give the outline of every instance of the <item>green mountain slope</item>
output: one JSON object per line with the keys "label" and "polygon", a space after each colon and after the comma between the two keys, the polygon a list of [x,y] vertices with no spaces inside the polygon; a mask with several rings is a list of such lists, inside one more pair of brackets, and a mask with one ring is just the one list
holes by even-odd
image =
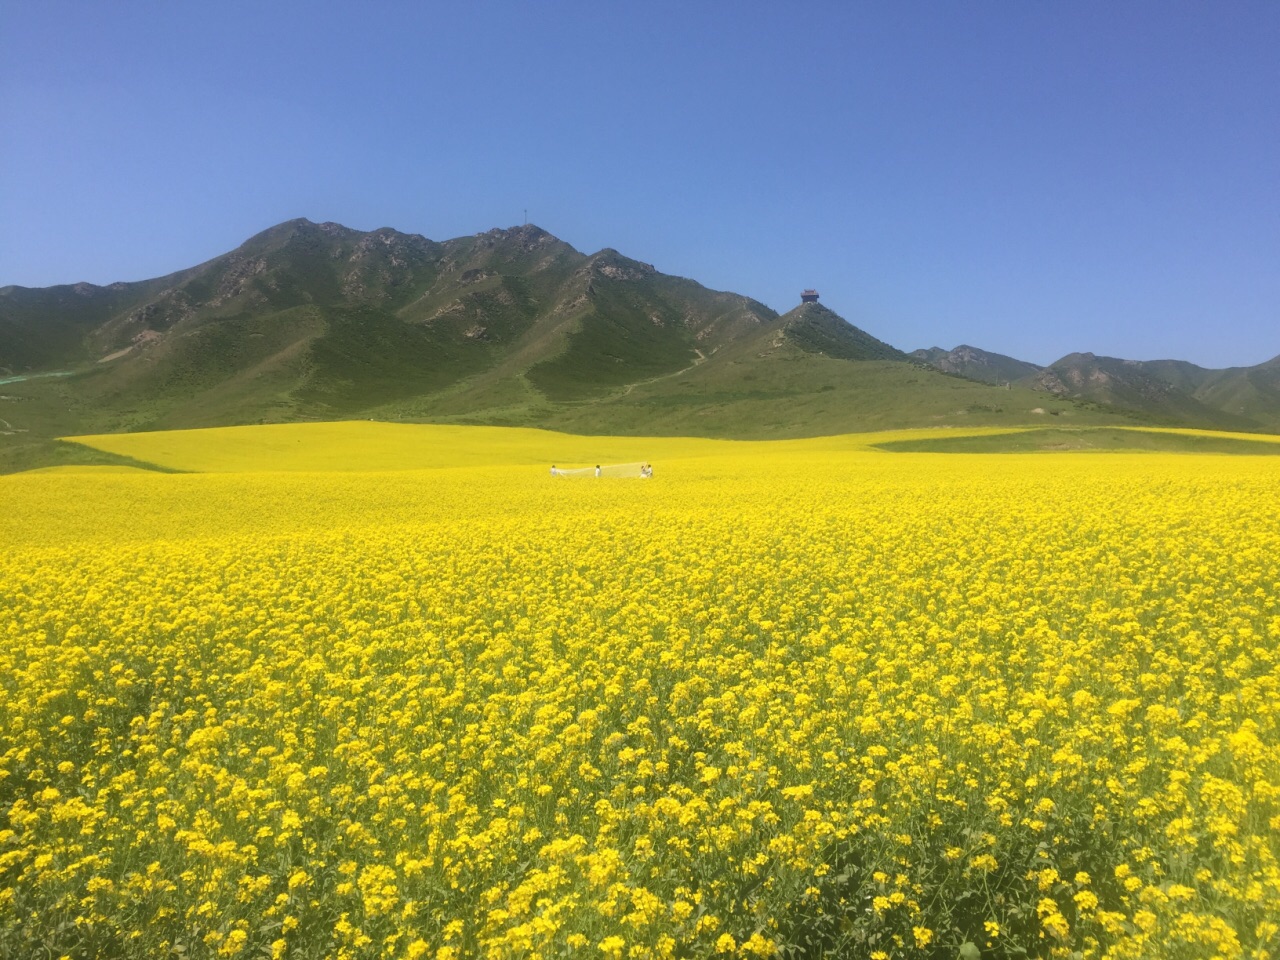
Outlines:
{"label": "green mountain slope", "polygon": [[1272,431],[1280,429],[1280,357],[1256,366],[1216,370],[1177,360],[1133,361],[1082,353],[1069,354],[1046,368],[964,344],[948,352],[937,347],[913,351],[910,357],[947,372],[992,384],[1006,383],[1108,407],[1145,422],[1237,430]]}
{"label": "green mountain slope", "polygon": [[1258,424],[1271,431],[1280,430],[1280,356],[1257,366],[1210,371],[1211,375],[1195,389],[1194,396],[1203,403]]}
{"label": "green mountain slope", "polygon": [[1033,363],[963,344],[949,351],[936,347],[912,351],[910,356],[944,371],[984,382],[995,384],[1011,383],[1036,374],[1042,369]]}
{"label": "green mountain slope", "polygon": [[115,284],[105,287],[82,283],[37,289],[12,286],[0,288],[0,376],[10,376],[78,364],[94,358],[92,347],[86,340],[87,335],[117,314],[130,309],[165,287],[165,279],[135,284]]}
{"label": "green mountain slope", "polygon": [[586,405],[566,406],[545,412],[543,423],[566,431],[588,433],[688,435],[756,439],[830,435],[849,432],[931,426],[1021,425],[1058,419],[1077,424],[1119,424],[1133,421],[1099,408],[1019,388],[1007,390],[951,376],[924,367],[892,361],[847,361],[810,353],[786,341],[773,352],[762,355],[720,354],[674,377],[637,385],[617,396]]}
{"label": "green mountain slope", "polygon": [[803,303],[780,318],[780,334],[804,352],[842,360],[883,360],[910,362],[907,355],[860,329],[851,325],[831,310],[816,302]]}
{"label": "green mountain slope", "polygon": [[1276,378],[1264,367],[1214,371],[1179,361],[1131,361],[1076,352],[1061,359],[1021,383],[1060,396],[1089,400],[1123,410],[1154,423],[1234,430],[1255,430],[1273,428],[1280,420],[1280,394],[1275,393]]}
{"label": "green mountain slope", "polygon": [[[0,381],[0,465],[37,462],[53,435],[359,417],[552,426],[584,432],[684,433],[714,436],[799,436],[896,426],[1028,423],[1059,415],[1080,423],[1123,423],[1135,417],[1102,405],[1129,401],[1127,396],[1072,398],[1062,385],[1026,383],[1005,389],[946,374],[908,356],[814,302],[781,315],[746,296],[711,290],[608,249],[587,256],[532,224],[439,242],[385,228],[364,233],[335,224],[293,220],[261,232],[232,252],[169,276],[137,283],[0,290]],[[1254,413],[1270,404],[1275,377],[1208,380],[1201,386]],[[71,375],[14,379],[54,371]]]}

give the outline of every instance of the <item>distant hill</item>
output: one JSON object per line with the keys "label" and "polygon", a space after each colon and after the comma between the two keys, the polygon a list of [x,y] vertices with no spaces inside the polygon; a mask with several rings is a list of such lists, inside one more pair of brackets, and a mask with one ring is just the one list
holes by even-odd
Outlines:
{"label": "distant hill", "polygon": [[[1155,418],[1239,426],[1274,423],[1275,370],[1215,378],[1184,370],[1185,387],[1131,389],[1095,390],[1085,372],[1047,370],[965,346],[943,356],[909,356],[818,303],[801,304],[784,315],[740,294],[714,291],[608,249],[586,255],[534,225],[519,226],[440,242],[386,228],[367,232],[301,219],[272,226],[227,254],[168,276],[135,283],[0,289],[0,470],[43,461],[50,436],[352,417],[551,427],[587,433],[659,433],[733,437],[790,437],[907,426],[1017,425],[1057,415],[1079,425],[1132,423]],[[1192,388],[1204,395],[1188,406],[1170,402]]]}
{"label": "distant hill", "polygon": [[994,384],[1010,383],[1037,374],[1042,368],[1032,363],[967,345],[960,345],[950,351],[937,347],[912,351],[910,356],[947,372]]}
{"label": "distant hill", "polygon": [[1136,361],[1096,356],[1091,353],[1074,353],[1063,358],[1023,382],[1034,389],[1042,389],[1059,396],[1090,400],[1138,414],[1154,421],[1224,429],[1249,430],[1280,430],[1280,357],[1254,367],[1213,370],[1176,360]]}
{"label": "distant hill", "polygon": [[1280,357],[1253,367],[1213,370],[1180,360],[1136,361],[1098,356],[1092,353],[1073,353],[1045,367],[962,344],[950,352],[937,347],[911,352],[911,357],[945,371],[989,383],[1010,383],[1057,396],[1096,403],[1150,423],[1252,431],[1280,431]]}

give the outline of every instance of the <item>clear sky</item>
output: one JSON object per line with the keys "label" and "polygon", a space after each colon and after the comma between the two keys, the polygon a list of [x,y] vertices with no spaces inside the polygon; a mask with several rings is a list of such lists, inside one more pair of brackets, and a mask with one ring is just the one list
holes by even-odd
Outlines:
{"label": "clear sky", "polygon": [[365,229],[387,226],[441,240],[530,220],[587,253],[606,246],[711,287],[750,295],[782,312],[810,285],[839,314],[902,349],[967,343],[1045,364],[1075,349],[1134,359],[1177,357],[1209,366],[1251,365],[1280,354],[1280,3],[1268,2],[797,2],[307,2],[81,2],[0,0],[0,286],[138,280],[184,268],[230,250],[269,225],[298,216]]}

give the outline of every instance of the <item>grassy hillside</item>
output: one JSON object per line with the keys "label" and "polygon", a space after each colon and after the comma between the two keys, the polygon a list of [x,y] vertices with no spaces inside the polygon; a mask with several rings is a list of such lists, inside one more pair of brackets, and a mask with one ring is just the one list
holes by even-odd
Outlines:
{"label": "grassy hillside", "polygon": [[1196,388],[1195,396],[1206,404],[1260,424],[1271,431],[1280,430],[1280,356],[1265,363],[1252,367],[1216,371]]}
{"label": "grassy hillside", "polygon": [[[233,252],[173,276],[140,284],[34,290],[7,288],[0,296],[0,369],[23,372],[34,365],[67,364],[78,374],[61,390],[30,384],[45,406],[93,411],[78,421],[82,429],[128,430],[367,415],[389,405],[445,394],[455,406],[472,393],[534,391],[547,403],[582,400],[682,368],[706,350],[775,319],[775,313],[745,297],[707,290],[694,282],[667,276],[609,249],[588,257],[534,226],[518,227],[439,243],[385,229],[366,233],[297,219],[262,232]],[[45,417],[22,416],[19,428],[32,436],[49,436]],[[61,403],[68,389],[76,400]]]}
{"label": "grassy hillside", "polygon": [[1152,423],[1232,430],[1274,430],[1280,427],[1280,365],[1274,361],[1254,367],[1210,370],[1182,361],[1132,361],[1079,352],[1064,357],[1020,383],[1059,395],[1108,405]]}
{"label": "grassy hillside", "polygon": [[[815,302],[802,304],[786,314],[779,320],[781,336],[805,353],[815,354],[834,359],[855,361],[882,360],[909,362],[907,355],[862,330],[852,326],[831,310]],[[771,330],[770,337],[778,336]]]}
{"label": "grassy hillside", "polygon": [[1041,368],[1029,362],[963,344],[949,351],[937,347],[912,351],[911,357],[936,367],[941,370],[984,382],[1001,385],[1014,382],[1038,373]]}
{"label": "grassy hillside", "polygon": [[1280,428],[1280,367],[1274,364],[1240,371],[1205,371],[1188,364],[1136,365],[1078,354],[1007,389],[972,378],[975,373],[1009,373],[1019,361],[965,347],[965,368],[948,371],[909,356],[815,302],[781,315],[748,297],[710,290],[608,249],[587,256],[533,225],[438,242],[388,229],[364,232],[297,219],[264,231],[230,253],[167,277],[134,284],[0,290],[0,380],[54,371],[71,375],[0,382],[0,471],[66,461],[71,455],[53,440],[64,435],[352,418],[547,427],[592,434],[671,434],[732,438],[799,437],[903,427],[1033,426],[1054,420],[1075,425],[1166,424],[1238,429]]}
{"label": "grassy hillside", "polygon": [[1021,389],[1007,390],[940,373],[924,366],[888,360],[845,361],[813,352],[783,335],[747,343],[722,351],[676,376],[643,383],[608,399],[550,412],[549,423],[561,429],[592,431],[606,426],[625,433],[651,430],[708,436],[766,438],[933,426],[959,427],[1032,424],[1058,418],[1079,423],[1124,423],[1126,418],[1096,407]]}
{"label": "grassy hillside", "polygon": [[935,348],[913,351],[911,357],[947,372],[994,384],[1011,383],[1060,396],[1100,404],[1147,423],[1274,432],[1280,429],[1280,357],[1256,366],[1213,370],[1180,360],[1133,361],[1084,353],[1069,354],[1046,368],[962,344],[950,352]]}

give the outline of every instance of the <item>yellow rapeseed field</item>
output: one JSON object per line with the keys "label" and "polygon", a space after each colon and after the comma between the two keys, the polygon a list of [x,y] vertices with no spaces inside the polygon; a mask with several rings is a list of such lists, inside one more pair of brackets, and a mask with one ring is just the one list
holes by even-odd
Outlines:
{"label": "yellow rapeseed field", "polygon": [[[189,472],[57,471],[0,478],[0,956],[181,958],[748,957],[1280,958],[1280,458],[1149,454],[999,455],[888,454],[868,448],[869,436],[772,444],[570,437],[521,431],[342,424],[93,439],[103,448]],[[651,460],[654,479],[552,479],[548,466]]]}

